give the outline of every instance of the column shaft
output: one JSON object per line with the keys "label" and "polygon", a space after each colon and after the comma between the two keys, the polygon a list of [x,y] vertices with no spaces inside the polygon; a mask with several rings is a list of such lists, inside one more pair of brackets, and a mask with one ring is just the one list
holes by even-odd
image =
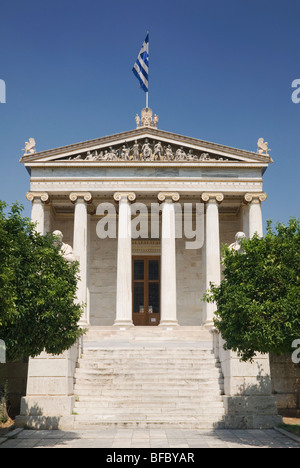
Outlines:
{"label": "column shaft", "polygon": [[262,219],[261,202],[266,200],[267,196],[264,192],[263,193],[253,194],[247,193],[244,198],[248,204],[249,216],[248,227],[249,225],[249,239],[256,233],[261,237],[263,236],[263,226]]}
{"label": "column shaft", "polygon": [[71,194],[70,198],[72,202],[75,202],[74,219],[73,253],[79,262],[79,272],[80,278],[78,282],[77,293],[77,299],[79,303],[84,305],[84,313],[79,322],[82,325],[88,325],[89,321],[87,305],[87,293],[88,273],[87,268],[88,262],[87,251],[88,253],[87,236],[87,202],[91,201],[91,194],[87,193],[79,193],[75,194]]}
{"label": "column shaft", "polygon": [[[217,285],[219,285],[221,280],[220,261],[220,243],[219,220],[219,213],[218,202],[221,202],[224,198],[222,194],[202,194],[202,200],[206,202],[206,220],[205,237],[206,237],[205,246],[206,282],[206,290],[210,289],[210,283]],[[216,303],[206,303],[206,326],[213,326],[213,319],[216,308]]]}
{"label": "column shaft", "polygon": [[161,317],[160,326],[178,326],[177,313],[176,275],[176,252],[175,219],[175,207],[173,201],[179,201],[179,195],[175,193],[160,193],[158,197],[160,201],[163,201],[162,210],[162,226],[161,249]]}
{"label": "column shaft", "polygon": [[42,193],[28,192],[26,196],[27,200],[32,201],[32,205],[31,218],[32,222],[36,224],[36,229],[40,234],[45,235],[45,211],[44,204],[49,201],[49,197],[48,193]]}
{"label": "column shaft", "polygon": [[130,201],[134,201],[136,195],[132,193],[116,193],[113,198],[119,202],[118,233],[117,275],[117,286],[116,309],[116,317],[114,325],[124,327],[133,326],[132,317],[132,250],[131,227],[131,214]]}

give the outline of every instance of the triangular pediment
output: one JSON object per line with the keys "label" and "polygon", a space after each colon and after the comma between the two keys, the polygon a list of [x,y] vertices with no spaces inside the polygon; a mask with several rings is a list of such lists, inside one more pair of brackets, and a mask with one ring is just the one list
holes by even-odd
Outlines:
{"label": "triangular pediment", "polygon": [[71,145],[42,152],[24,155],[20,162],[30,165],[34,163],[53,163],[58,162],[62,164],[93,163],[101,164],[130,163],[180,163],[204,163],[225,162],[268,163],[273,162],[269,156],[229,147],[159,130],[152,127],[138,128],[134,130]]}

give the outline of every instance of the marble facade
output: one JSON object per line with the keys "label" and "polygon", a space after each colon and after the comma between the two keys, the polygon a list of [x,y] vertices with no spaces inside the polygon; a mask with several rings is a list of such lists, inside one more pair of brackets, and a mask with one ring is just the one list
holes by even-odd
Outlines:
{"label": "marble facade", "polygon": [[[220,247],[222,243],[233,243],[237,232],[241,231],[250,237],[256,232],[262,236],[262,223],[261,204],[266,198],[263,188],[263,174],[272,161],[269,155],[229,147],[179,135],[157,129],[157,124],[150,120],[130,131],[60,148],[25,155],[20,159],[30,174],[30,189],[26,198],[32,202],[32,219],[41,233],[61,231],[65,243],[71,246],[80,266],[81,279],[78,288],[78,300],[86,305],[81,321],[82,326],[132,327],[132,255],[157,255],[161,260],[160,297],[160,326],[199,326],[212,327],[215,307],[202,301],[202,297],[210,282],[218,284],[221,278]],[[69,416],[74,397],[71,383],[76,351],[70,350],[63,361],[56,358],[60,372],[56,389],[47,390],[47,380],[36,359],[30,362],[27,395],[23,402],[23,413],[28,415],[36,402],[51,416],[58,412]],[[194,218],[196,202],[203,206],[203,247],[196,249],[186,249],[186,237],[175,238],[176,204],[192,203]],[[140,202],[148,206],[160,203],[160,235],[158,239],[146,238],[132,239],[129,230],[132,203]],[[96,213],[100,203],[112,203],[117,213],[116,238],[100,239],[97,233],[97,224],[104,216]],[[236,382],[232,384],[233,370],[237,368],[236,359],[223,352],[218,338],[215,348],[223,365],[228,397],[236,392]],[[244,372],[242,380],[253,379],[257,370],[250,366]],[[260,357],[265,372],[268,376],[268,358]],[[53,398],[60,402],[53,410]],[[45,363],[46,356],[41,356],[40,361]]]}

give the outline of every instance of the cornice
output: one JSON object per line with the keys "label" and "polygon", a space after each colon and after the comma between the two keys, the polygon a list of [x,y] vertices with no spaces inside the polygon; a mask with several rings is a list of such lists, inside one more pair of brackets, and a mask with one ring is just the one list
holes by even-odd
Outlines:
{"label": "cornice", "polygon": [[[270,157],[253,152],[239,149],[186,136],[161,130],[154,128],[149,127],[145,128],[138,128],[134,130],[128,131],[78,143],[36,153],[24,156],[19,161],[28,165],[47,159],[47,158],[62,157],[73,154],[83,150],[91,150],[111,144],[121,144],[138,138],[147,137],[169,141],[169,140],[179,144],[184,144],[204,151],[208,150],[214,153],[231,157],[242,158],[246,158],[252,162],[259,162],[268,164],[273,161]],[[64,165],[74,164],[74,161],[66,161]],[[127,161],[126,165],[132,165],[133,161]],[[75,161],[76,165],[80,161]],[[99,164],[104,165],[101,161]],[[146,163],[143,160],[142,164]]]}

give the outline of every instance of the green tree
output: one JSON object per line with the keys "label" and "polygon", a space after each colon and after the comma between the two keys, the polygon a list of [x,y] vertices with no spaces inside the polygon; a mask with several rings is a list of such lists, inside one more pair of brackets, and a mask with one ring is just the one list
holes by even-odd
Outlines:
{"label": "green tree", "polygon": [[21,216],[22,206],[16,203],[9,208],[5,202],[0,202],[0,339],[5,340],[7,360],[15,360],[22,356],[31,357],[37,356],[44,350],[50,354],[59,354],[74,344],[84,331],[78,327],[78,321],[82,313],[82,306],[76,303],[76,295],[78,275],[78,264],[68,262],[61,256],[53,236],[49,234],[43,236],[38,233],[29,219]]}
{"label": "green tree", "polygon": [[210,292],[204,297],[208,301],[215,301],[217,308],[215,325],[222,335],[226,349],[237,351],[243,361],[252,360],[256,353],[268,353],[283,354],[292,352],[292,342],[300,336],[300,219],[291,218],[288,225],[277,224],[273,230],[271,221],[268,222],[266,236],[262,238],[255,236],[251,239],[242,240],[242,253],[230,250],[226,245],[223,249],[222,260],[224,267],[223,273],[224,277],[219,286],[211,285]]}

